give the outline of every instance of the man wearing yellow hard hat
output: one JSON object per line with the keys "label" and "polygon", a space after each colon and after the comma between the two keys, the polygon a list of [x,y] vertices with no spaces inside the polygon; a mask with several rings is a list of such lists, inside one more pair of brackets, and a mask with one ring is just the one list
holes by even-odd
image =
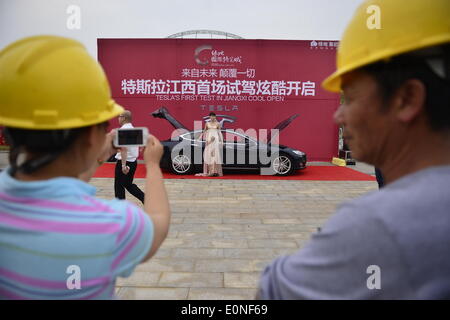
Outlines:
{"label": "man wearing yellow hard hat", "polygon": [[[356,200],[342,204],[331,218],[298,253],[279,258],[266,267],[262,275],[258,297],[267,299],[450,299],[450,23],[450,0],[371,0],[363,3],[357,10],[343,35],[337,54],[337,70],[323,82],[323,86],[328,90],[343,93],[345,102],[336,112],[335,119],[338,124],[345,126],[345,138],[355,159],[380,167],[387,184],[383,189],[368,194]],[[378,8],[380,15],[380,28],[372,28],[369,22],[370,8]]]}
{"label": "man wearing yellow hard hat", "polygon": [[17,41],[0,51],[0,125],[5,126],[5,133],[10,145],[10,167],[0,173],[0,298],[13,299],[108,299],[113,297],[116,278],[129,276],[137,265],[155,254],[168,232],[170,210],[159,164],[163,148],[156,138],[151,136],[148,140],[144,156],[147,169],[145,204],[143,210],[124,200],[104,200],[95,197],[95,189],[80,179],[88,180],[98,165],[113,153],[112,136],[106,132],[109,120],[119,115],[124,110],[111,99],[109,84],[101,67],[78,41],[52,36],[36,36]]}

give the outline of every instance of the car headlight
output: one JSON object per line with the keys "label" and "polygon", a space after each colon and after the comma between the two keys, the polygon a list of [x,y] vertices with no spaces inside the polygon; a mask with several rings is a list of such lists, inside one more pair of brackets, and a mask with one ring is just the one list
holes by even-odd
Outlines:
{"label": "car headlight", "polygon": [[293,150],[293,154],[294,153],[300,156],[304,156],[306,154],[298,150]]}

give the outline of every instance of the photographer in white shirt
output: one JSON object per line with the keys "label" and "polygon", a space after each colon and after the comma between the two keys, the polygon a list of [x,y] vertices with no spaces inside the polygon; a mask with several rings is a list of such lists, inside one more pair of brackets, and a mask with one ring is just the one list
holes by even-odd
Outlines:
{"label": "photographer in white shirt", "polygon": [[[125,189],[134,196],[144,203],[144,193],[137,185],[133,183],[134,176],[137,166],[137,160],[139,153],[139,147],[126,147],[128,148],[121,147],[119,152],[114,156],[117,160],[115,170],[115,179],[114,181],[115,197],[119,199],[125,199]],[[132,115],[130,111],[126,110],[119,117],[119,123],[122,128],[133,128],[132,122]],[[125,158],[125,161],[121,160]]]}

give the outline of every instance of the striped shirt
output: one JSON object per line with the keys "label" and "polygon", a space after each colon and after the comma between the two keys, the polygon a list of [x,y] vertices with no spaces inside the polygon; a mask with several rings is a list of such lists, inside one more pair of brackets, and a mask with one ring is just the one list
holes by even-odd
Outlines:
{"label": "striped shirt", "polygon": [[14,179],[8,174],[7,169],[0,173],[0,299],[110,299],[114,297],[115,280],[118,276],[127,277],[148,253],[153,237],[153,225],[148,215],[137,207],[124,200],[106,200],[95,198],[95,188],[77,179],[61,177],[41,181],[25,182]]}

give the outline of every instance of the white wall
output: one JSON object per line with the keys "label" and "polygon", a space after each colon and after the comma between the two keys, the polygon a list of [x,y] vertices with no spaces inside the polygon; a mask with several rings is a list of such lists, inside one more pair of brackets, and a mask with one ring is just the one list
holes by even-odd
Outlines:
{"label": "white wall", "polygon": [[[196,29],[206,29],[230,32],[248,39],[287,39],[296,40],[323,39],[338,40],[354,11],[363,0],[187,0],[26,0],[0,0],[0,48],[22,37],[39,34],[51,34],[71,37],[82,41],[93,56],[97,55],[96,39],[109,37],[126,38],[163,38],[178,32]],[[70,5],[80,6],[81,28],[71,30],[67,28],[67,21],[70,15],[66,11]]]}

